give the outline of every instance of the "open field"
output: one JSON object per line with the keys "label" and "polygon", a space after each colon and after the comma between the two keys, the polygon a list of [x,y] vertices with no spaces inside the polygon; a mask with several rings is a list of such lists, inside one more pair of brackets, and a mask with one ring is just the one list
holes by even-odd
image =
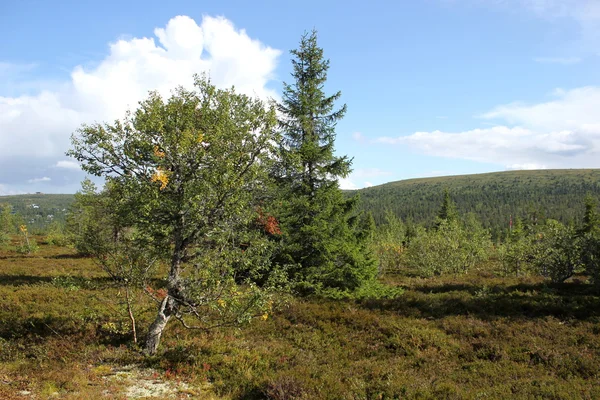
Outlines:
{"label": "open field", "polygon": [[[574,281],[560,285],[547,285],[539,278],[501,278],[488,271],[475,271],[466,275],[426,279],[410,277],[387,277],[388,282],[403,286],[406,292],[394,300],[340,301],[317,299],[293,299],[281,304],[269,320],[257,320],[241,328],[229,328],[207,333],[188,331],[174,322],[167,329],[158,358],[144,358],[132,343],[118,293],[90,260],[76,256],[72,250],[45,245],[40,237],[41,251],[26,257],[6,248],[0,250],[0,399],[164,398],[287,399],[391,399],[395,398],[442,399],[499,398],[600,399],[600,298],[587,284]],[[141,334],[155,313],[155,305],[143,296],[137,314]]]}

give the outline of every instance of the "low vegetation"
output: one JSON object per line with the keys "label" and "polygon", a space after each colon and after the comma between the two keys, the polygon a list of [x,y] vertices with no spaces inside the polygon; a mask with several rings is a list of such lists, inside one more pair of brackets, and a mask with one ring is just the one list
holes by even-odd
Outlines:
{"label": "low vegetation", "polygon": [[[600,376],[600,298],[583,276],[576,276],[565,283],[554,284],[540,276],[503,277],[489,263],[469,272],[424,278],[403,274],[387,275],[385,283],[405,289],[403,294],[392,299],[368,300],[309,298],[282,298],[265,321],[261,317],[248,325],[201,332],[187,330],[179,324],[169,325],[163,353],[147,359],[133,343],[125,306],[118,295],[119,288],[90,259],[76,254],[72,249],[49,245],[39,236],[40,251],[34,255],[18,254],[14,249],[18,242],[17,237],[0,251],[0,295],[3,299],[0,317],[0,398],[123,398],[135,392],[136,384],[151,382],[169,385],[171,394],[178,398],[268,399],[417,398],[518,398],[591,399],[600,397],[597,381]],[[138,319],[144,327],[155,317],[155,304],[150,296],[138,293]]]}

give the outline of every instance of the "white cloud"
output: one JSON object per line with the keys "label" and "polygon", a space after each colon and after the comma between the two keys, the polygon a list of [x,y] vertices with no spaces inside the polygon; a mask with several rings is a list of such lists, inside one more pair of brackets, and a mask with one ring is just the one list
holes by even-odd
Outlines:
{"label": "white cloud", "polygon": [[588,86],[567,91],[560,89],[554,91],[555,100],[531,105],[520,103],[516,103],[500,106],[480,116],[486,119],[500,119],[512,124],[517,124],[545,131],[558,130],[596,130],[600,129],[600,87]]}
{"label": "white cloud", "polygon": [[364,187],[366,188],[374,186],[373,183],[366,181],[364,183]]}
{"label": "white cloud", "polygon": [[509,169],[526,168],[600,168],[600,113],[595,112],[600,108],[600,87],[586,87],[568,91],[560,90],[555,91],[556,100],[530,105],[515,103],[498,107],[482,116],[482,118],[502,120],[503,124],[488,128],[470,130],[462,132],[446,132],[437,130],[432,132],[418,132],[407,136],[378,138],[375,142],[406,145],[428,155],[471,160],[481,162],[500,164]]}
{"label": "white cloud", "polygon": [[78,162],[74,161],[65,160],[61,160],[56,163],[55,167],[58,168],[69,169],[76,170],[80,170],[80,166]]}
{"label": "white cloud", "polygon": [[534,61],[540,63],[548,64],[552,64],[571,65],[579,63],[583,60],[582,59],[578,57],[537,57],[539,58],[534,58]]}
{"label": "white cloud", "polygon": [[36,183],[47,182],[51,181],[51,178],[47,177],[41,177],[43,178],[39,178],[29,179],[28,182],[31,183]]}
{"label": "white cloud", "polygon": [[[34,95],[2,96],[0,91],[0,160],[16,159],[27,157],[30,173],[51,166],[63,168],[64,172],[73,167],[60,160],[69,146],[71,133],[83,123],[98,121],[108,121],[122,117],[127,109],[135,108],[138,101],[146,97],[149,90],[157,90],[165,96],[178,85],[191,86],[193,73],[209,73],[213,83],[220,87],[236,86],[236,91],[265,98],[277,95],[268,86],[274,75],[280,51],[269,47],[249,37],[245,30],[236,29],[232,23],[223,17],[204,17],[199,25],[188,16],[177,16],[169,21],[166,27],[154,29],[155,38],[150,37],[122,39],[110,44],[108,54],[92,68],[76,66],[71,73],[70,80],[38,92]],[[7,184],[17,184],[16,178],[8,174],[0,174],[0,182]],[[14,67],[5,63],[0,65],[0,70],[13,71]],[[0,165],[0,170],[11,170],[7,166]]]}
{"label": "white cloud", "polygon": [[338,182],[340,189],[345,190],[353,190],[358,189],[358,186],[349,179],[347,178],[340,178],[339,177]]}

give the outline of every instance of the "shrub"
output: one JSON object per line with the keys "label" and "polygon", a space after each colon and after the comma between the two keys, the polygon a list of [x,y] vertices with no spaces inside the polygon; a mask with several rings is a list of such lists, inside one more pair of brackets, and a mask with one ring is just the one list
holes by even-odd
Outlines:
{"label": "shrub", "polygon": [[583,235],[580,240],[580,261],[582,267],[591,278],[595,285],[600,286],[600,235],[596,233],[591,232]]}
{"label": "shrub", "polygon": [[412,240],[405,253],[407,266],[417,269],[424,276],[440,275],[444,273],[464,273],[488,257],[491,246],[489,235],[477,222],[470,217],[465,224],[450,220],[439,220],[436,229],[427,230],[418,227],[416,236]]}
{"label": "shrub", "polygon": [[10,236],[5,232],[0,231],[0,246],[3,246],[9,243],[10,241]]}
{"label": "shrub", "polygon": [[50,226],[46,239],[47,243],[56,246],[63,247],[69,245],[70,241],[68,237],[64,232],[64,228],[58,222],[53,222]]}
{"label": "shrub", "polygon": [[541,275],[548,277],[554,282],[562,282],[569,278],[577,271],[581,269],[580,254],[580,240],[576,239],[575,231],[572,227],[568,227],[555,220],[549,219],[538,234],[534,243],[534,263]]}
{"label": "shrub", "polygon": [[21,241],[19,245],[16,249],[17,252],[21,254],[29,254],[37,252],[39,248],[35,239],[29,237],[28,229],[26,225],[21,225],[19,228]]}
{"label": "shrub", "polygon": [[386,213],[386,223],[378,228],[376,232],[372,243],[373,251],[379,261],[379,273],[386,273],[398,271],[402,263],[405,237],[405,227],[401,220],[394,214],[389,209]]}

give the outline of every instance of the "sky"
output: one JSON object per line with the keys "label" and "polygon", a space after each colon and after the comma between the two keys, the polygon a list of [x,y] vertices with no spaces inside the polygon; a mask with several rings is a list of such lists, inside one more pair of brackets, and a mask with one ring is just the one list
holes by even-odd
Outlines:
{"label": "sky", "polygon": [[109,121],[121,118],[153,89],[167,97],[175,86],[191,86],[193,73],[207,73],[218,87],[235,86],[238,91],[265,99],[280,99],[283,82],[292,83],[289,51],[297,47],[303,32],[316,28],[320,45],[331,62],[325,90],[329,95],[341,90],[340,106],[347,103],[348,113],[337,125],[336,154],[353,157],[353,172],[339,182],[342,189],[361,188],[401,179],[522,169],[568,168],[600,168],[600,0],[537,0],[299,1],[123,1],[105,0],[101,2],[67,1],[0,0],[0,125],[0,195],[37,192],[74,194],[85,176],[75,161],[66,156],[71,136],[82,124]]}

